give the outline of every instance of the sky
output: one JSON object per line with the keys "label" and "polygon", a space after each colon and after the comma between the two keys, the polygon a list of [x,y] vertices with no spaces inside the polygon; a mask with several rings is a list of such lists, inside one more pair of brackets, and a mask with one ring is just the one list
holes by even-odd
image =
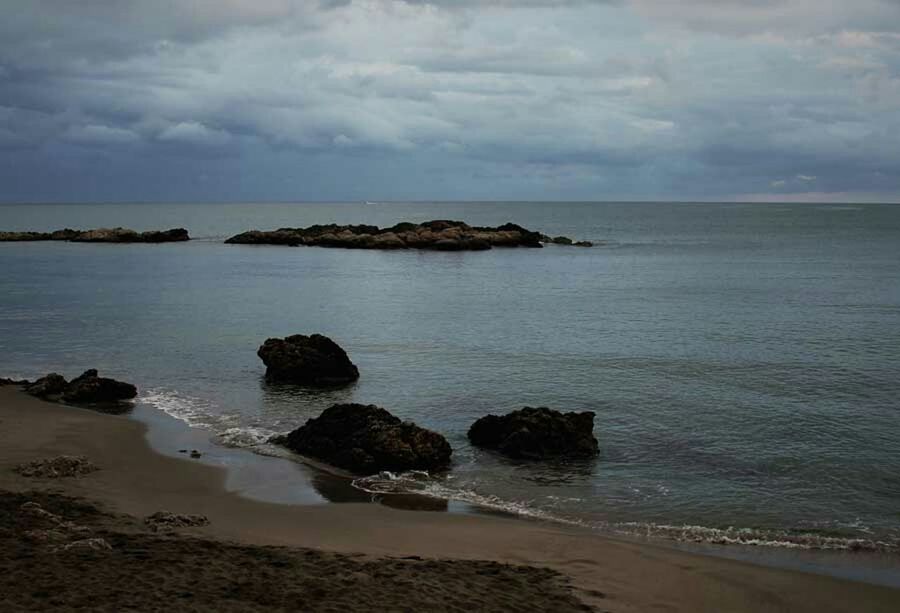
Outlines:
{"label": "sky", "polygon": [[639,200],[844,201],[900,202],[900,0],[250,0],[0,0],[0,201]]}

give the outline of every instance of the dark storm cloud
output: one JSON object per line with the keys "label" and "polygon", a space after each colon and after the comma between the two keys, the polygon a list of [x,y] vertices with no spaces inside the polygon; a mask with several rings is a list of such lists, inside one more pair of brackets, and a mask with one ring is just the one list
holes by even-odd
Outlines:
{"label": "dark storm cloud", "polygon": [[0,199],[76,199],[617,198],[848,197],[895,199],[900,193],[900,156],[895,145],[900,129],[900,3],[881,1],[758,0],[751,2],[638,0],[613,2],[535,0],[526,2],[219,0],[0,1]]}

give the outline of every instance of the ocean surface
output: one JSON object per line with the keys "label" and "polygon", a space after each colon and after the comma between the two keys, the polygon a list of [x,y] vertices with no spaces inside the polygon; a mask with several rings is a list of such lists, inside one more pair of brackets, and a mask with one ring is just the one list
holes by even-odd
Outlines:
{"label": "ocean surface", "polygon": [[[201,430],[217,447],[243,447],[265,454],[279,453],[264,440],[300,425],[334,402],[374,403],[447,436],[456,451],[448,475],[381,475],[354,482],[360,495],[405,492],[622,532],[711,541],[890,550],[900,542],[900,205],[547,203],[380,203],[250,204],[0,205],[0,230],[44,230],[121,225],[139,230],[186,227],[197,240],[181,245],[0,244],[0,376],[35,377],[53,370],[72,377],[91,366],[140,386],[137,414],[163,412]],[[593,249],[559,247],[464,253],[351,251],[317,248],[228,246],[222,240],[244,230],[334,222],[386,224],[454,218],[482,226],[511,221],[535,230],[598,243]],[[601,454],[595,461],[541,464],[514,462],[468,446],[465,432],[476,418],[527,406],[594,411]],[[362,371],[358,384],[326,393],[266,385],[256,349],[266,337],[313,332],[325,333],[343,346]],[[296,497],[310,502],[338,498],[314,468],[297,463]]]}

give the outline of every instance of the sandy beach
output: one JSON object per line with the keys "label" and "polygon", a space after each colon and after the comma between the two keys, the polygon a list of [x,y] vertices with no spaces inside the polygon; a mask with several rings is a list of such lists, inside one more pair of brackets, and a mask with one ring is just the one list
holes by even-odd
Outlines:
{"label": "sandy beach", "polygon": [[[4,610],[89,608],[155,610],[176,602],[192,610],[424,610],[577,610],[585,606],[601,611],[896,611],[900,605],[900,591],[817,575],[768,568],[602,537],[582,530],[513,519],[399,510],[371,504],[275,505],[246,499],[224,490],[224,469],[157,454],[145,442],[145,426],[134,420],[43,402],[8,386],[0,390],[0,477],[4,523],[0,535],[15,545],[6,547],[0,564]],[[105,540],[113,550],[59,551],[29,540],[24,534],[39,527],[20,509],[29,501]],[[83,455],[100,469],[76,478],[28,478],[13,472],[17,464],[62,455]],[[156,533],[149,531],[140,519],[160,511],[207,516],[210,525]],[[77,556],[78,564],[67,563],[65,556]],[[114,578],[138,578],[124,585]]]}

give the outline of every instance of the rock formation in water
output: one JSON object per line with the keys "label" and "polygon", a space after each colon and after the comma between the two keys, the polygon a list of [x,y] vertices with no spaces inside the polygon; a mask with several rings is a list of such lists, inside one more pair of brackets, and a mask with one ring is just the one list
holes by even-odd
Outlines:
{"label": "rock formation in water", "polygon": [[328,337],[317,334],[307,336],[298,334],[281,339],[277,338],[270,338],[259,348],[257,354],[267,367],[266,380],[276,383],[292,383],[315,386],[331,386],[347,384],[357,380],[360,376],[357,367],[353,364],[344,350]]}
{"label": "rock formation in water", "polygon": [[496,247],[518,247],[541,248],[546,236],[511,223],[496,227],[473,227],[459,221],[436,220],[419,224],[404,222],[385,229],[369,225],[315,225],[305,228],[283,228],[272,231],[253,230],[228,238],[227,244],[261,244],[299,246],[314,246],[356,249],[421,249],[445,251],[471,251],[486,250]]}
{"label": "rock formation in water", "polygon": [[60,401],[74,404],[105,405],[112,407],[124,401],[134,399],[138,392],[134,385],[109,378],[99,377],[96,369],[90,369],[70,382],[57,373],[51,373],[25,386],[25,393],[51,401]]}
{"label": "rock formation in water", "polygon": [[383,471],[432,470],[444,468],[449,464],[452,450],[448,442],[442,435],[401,420],[382,408],[357,404],[336,404],[325,410],[319,417],[308,420],[306,424],[284,436],[272,438],[271,442],[284,446],[300,454],[321,460],[360,475],[368,475]]}
{"label": "rock formation in water", "polygon": [[525,459],[544,459],[560,457],[579,458],[595,457],[598,453],[598,443],[593,434],[594,412],[564,413],[546,408],[526,407],[503,416],[488,415],[476,421],[468,431],[468,438],[476,446],[495,450],[510,457]]}
{"label": "rock formation in water", "polygon": [[189,240],[189,235],[187,230],[180,228],[161,231],[155,231],[137,232],[133,230],[122,228],[103,228],[87,230],[73,230],[69,228],[48,233],[36,232],[0,232],[0,242],[33,241],[61,241],[107,243],[151,243],[180,242]]}

